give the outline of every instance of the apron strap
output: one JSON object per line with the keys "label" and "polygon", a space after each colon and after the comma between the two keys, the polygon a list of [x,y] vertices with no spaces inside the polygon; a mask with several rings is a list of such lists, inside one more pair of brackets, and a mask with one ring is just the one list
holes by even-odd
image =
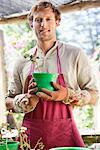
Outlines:
{"label": "apron strap", "polygon": [[61,66],[59,54],[59,47],[57,45],[57,65],[58,77],[57,82],[64,87],[66,87],[65,80],[64,79],[64,75],[63,75]]}
{"label": "apron strap", "polygon": [[[57,67],[58,71],[57,69],[59,75],[58,76],[57,82],[64,87],[69,87],[67,86],[66,85],[63,73],[62,72],[60,60],[59,53],[59,47],[57,45]],[[68,109],[68,113],[70,117],[70,118],[74,118],[73,115],[72,110],[72,106],[68,104],[67,107],[68,107],[67,111]]]}
{"label": "apron strap", "polygon": [[[34,73],[34,67],[35,67],[34,63],[31,63],[31,66],[29,72],[29,76],[33,77],[32,76],[33,71]],[[37,47],[33,55],[35,57],[37,53]]]}
{"label": "apron strap", "polygon": [[[27,77],[25,82],[24,89],[24,93],[27,93],[28,89],[29,82],[32,78],[32,74],[34,71],[34,63],[31,63],[30,69]],[[33,55],[34,56],[36,56],[37,51],[37,47]]]}
{"label": "apron strap", "polygon": [[57,45],[57,70],[59,74],[62,74],[61,63],[60,62],[59,53],[59,49]]}

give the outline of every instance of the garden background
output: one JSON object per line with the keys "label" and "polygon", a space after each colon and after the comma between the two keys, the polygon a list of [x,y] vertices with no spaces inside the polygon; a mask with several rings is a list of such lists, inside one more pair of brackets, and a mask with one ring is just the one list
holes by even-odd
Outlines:
{"label": "garden background", "polygon": [[[100,26],[100,8],[94,8],[83,11],[77,11],[70,13],[63,14],[60,26],[57,29],[57,38],[68,43],[81,47],[85,52],[88,56],[95,76],[98,88],[99,90],[100,86]],[[12,76],[12,72],[15,60],[19,55],[23,55],[27,56],[28,51],[33,47],[35,46],[36,42],[36,38],[33,30],[33,32],[32,32],[27,22],[22,22],[24,23],[10,24],[0,25],[0,29],[4,31],[5,46],[4,50],[5,54],[4,53],[5,59],[5,66],[7,74],[8,79],[7,84],[9,87],[10,80]],[[85,128],[96,128],[100,129],[99,118],[99,111],[100,107],[99,100],[96,106],[87,106],[80,108],[74,108],[76,123],[77,121],[77,126],[82,129]],[[21,114],[17,114],[15,115],[14,116],[17,124],[19,124],[20,123],[23,115]]]}

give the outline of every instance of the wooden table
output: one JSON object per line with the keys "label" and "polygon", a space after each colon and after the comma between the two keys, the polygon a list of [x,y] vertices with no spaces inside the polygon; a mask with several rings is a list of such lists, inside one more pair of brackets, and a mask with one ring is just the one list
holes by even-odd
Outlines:
{"label": "wooden table", "polygon": [[83,129],[79,130],[81,135],[83,139],[85,144],[88,145],[92,145],[94,143],[100,143],[100,131],[99,131],[92,129]]}

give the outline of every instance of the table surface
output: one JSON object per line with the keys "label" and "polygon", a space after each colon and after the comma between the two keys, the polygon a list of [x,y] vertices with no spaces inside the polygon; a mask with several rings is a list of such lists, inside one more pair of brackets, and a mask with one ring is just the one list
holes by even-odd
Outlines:
{"label": "table surface", "polygon": [[82,136],[87,135],[87,136],[90,135],[90,136],[93,135],[100,135],[100,131],[99,131],[95,129],[80,129],[79,131]]}

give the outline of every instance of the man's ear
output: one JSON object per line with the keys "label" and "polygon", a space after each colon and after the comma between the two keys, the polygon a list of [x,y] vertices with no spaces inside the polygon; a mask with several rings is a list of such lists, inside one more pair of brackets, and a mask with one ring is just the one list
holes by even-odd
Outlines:
{"label": "man's ear", "polygon": [[56,20],[56,26],[59,26],[60,24],[60,20]]}

